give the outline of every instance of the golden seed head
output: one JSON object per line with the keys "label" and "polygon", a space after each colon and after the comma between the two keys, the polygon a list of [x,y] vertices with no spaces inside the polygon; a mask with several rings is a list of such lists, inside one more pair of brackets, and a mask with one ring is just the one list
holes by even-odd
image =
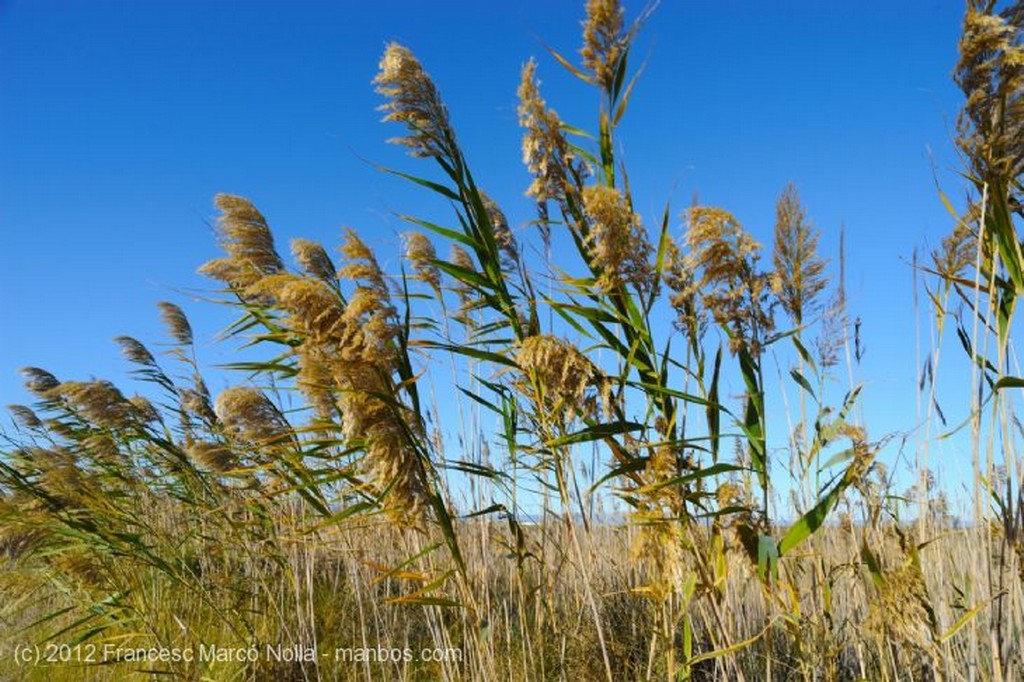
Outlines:
{"label": "golden seed head", "polygon": [[128,399],[129,403],[133,406],[135,415],[138,421],[144,424],[160,421],[160,414],[150,401],[142,395],[135,395]]}
{"label": "golden seed head", "polygon": [[521,81],[518,91],[519,100],[518,111],[520,125],[525,129],[523,137],[523,161],[535,179],[526,193],[540,202],[551,200],[559,201],[564,198],[567,186],[567,173],[574,160],[568,143],[561,129],[562,124],[556,112],[548,108],[540,95],[539,86],[535,77],[536,63],[531,59],[523,68]]}
{"label": "golden seed head", "polygon": [[886,572],[883,580],[870,604],[868,615],[864,623],[864,629],[881,637],[891,636],[902,643],[924,647],[930,643],[929,628],[929,617],[925,605],[929,603],[927,591],[920,569],[914,562],[909,560],[895,570]]}
{"label": "golden seed head", "polygon": [[32,429],[42,426],[42,422],[31,408],[23,405],[13,404],[6,407],[21,427]]}
{"label": "golden seed head", "polygon": [[497,246],[506,260],[506,264],[513,264],[517,262],[519,257],[515,239],[504,213],[495,201],[485,192],[481,191],[481,198],[491,226]]}
{"label": "golden seed head", "polygon": [[450,125],[448,113],[434,84],[410,50],[397,43],[393,42],[388,45],[380,62],[378,74],[374,80],[378,92],[389,100],[379,108],[385,112],[384,122],[399,122],[405,124],[411,133],[408,137],[395,138],[389,141],[408,147],[412,156],[425,157],[439,156],[450,159],[458,156],[454,133]]}
{"label": "golden seed head", "polygon": [[766,300],[769,293],[768,278],[757,270],[760,245],[747,233],[730,213],[721,209],[709,207],[693,207],[686,212],[688,227],[686,239],[689,249],[685,266],[699,275],[694,278],[691,291],[685,293],[700,296],[702,306],[711,313],[716,322],[729,334],[731,351],[735,353],[744,348],[754,355],[760,353],[763,337],[775,327]]}
{"label": "golden seed head", "polygon": [[124,397],[120,390],[108,381],[91,381],[85,382],[70,381],[61,383],[54,392],[64,399],[69,408],[84,418],[99,426],[106,428],[122,428],[134,423],[133,417],[137,417],[135,406]]}
{"label": "golden seed head", "polygon": [[958,120],[958,145],[965,152],[977,182],[1008,183],[1011,196],[1011,210],[1021,211],[1019,179],[1024,171],[1024,56],[1024,14],[1015,3],[997,14],[994,3],[968,3],[959,46],[960,57],[954,75],[966,97],[966,102]]}
{"label": "golden seed head", "polygon": [[795,186],[789,183],[777,201],[773,262],[775,269],[772,279],[772,287],[782,307],[797,326],[802,325],[805,313],[815,309],[818,297],[829,282],[825,274],[826,263],[817,255],[818,233],[809,223]]}
{"label": "golden seed head", "polygon": [[170,302],[162,301],[157,304],[161,311],[162,320],[166,326],[171,337],[178,343],[184,345],[190,345],[193,341],[193,334],[191,326],[186,316],[180,307]]}
{"label": "golden seed head", "polygon": [[150,367],[156,367],[156,360],[147,348],[140,341],[128,336],[118,336],[113,340],[120,345],[123,355],[131,362],[140,365]]}
{"label": "golden seed head", "polygon": [[619,62],[628,41],[624,32],[624,10],[620,5],[619,0],[587,0],[587,18],[584,24],[584,44],[580,51],[585,66],[591,73],[598,84],[607,92],[611,91]]}
{"label": "golden seed head", "polygon": [[685,332],[691,343],[698,344],[706,329],[706,315],[700,304],[695,276],[688,260],[682,253],[675,241],[669,241],[667,245],[662,279],[672,292],[669,301],[676,313],[675,326]]}
{"label": "golden seed head", "polygon": [[199,271],[224,282],[241,293],[264,276],[275,274],[284,270],[284,265],[275,249],[272,233],[263,215],[247,199],[234,195],[220,194],[215,197],[215,204],[222,214],[217,218],[221,245],[228,257],[213,260],[202,266]]}
{"label": "golden seed head", "polygon": [[291,241],[292,253],[304,272],[327,283],[334,283],[336,276],[336,270],[329,256],[323,246],[315,241],[300,238],[296,238]]}
{"label": "golden seed head", "polygon": [[232,387],[224,391],[218,396],[214,408],[215,413],[225,428],[226,433],[235,439],[260,445],[271,444],[279,441],[290,433],[290,426],[276,406],[259,390],[247,387]]}
{"label": "golden seed head", "polygon": [[421,233],[413,231],[408,231],[402,234],[405,248],[405,257],[411,264],[417,278],[426,283],[436,291],[440,291],[440,272],[434,262],[437,258],[435,249],[431,241]]}
{"label": "golden seed head", "polygon": [[187,388],[178,388],[178,396],[180,407],[187,414],[198,416],[205,422],[209,424],[215,424],[217,420],[214,412],[207,395],[203,392]]}
{"label": "golden seed head", "polygon": [[187,448],[187,454],[199,465],[216,473],[226,473],[237,466],[237,456],[227,445],[215,442],[197,441]]}
{"label": "golden seed head", "polygon": [[19,371],[25,378],[25,387],[32,393],[38,397],[43,398],[49,397],[50,392],[57,388],[60,384],[59,380],[50,373],[40,368],[32,367],[25,367]]}
{"label": "golden seed head", "polygon": [[597,281],[598,286],[604,290],[609,291],[626,284],[631,284],[641,291],[649,291],[654,282],[650,260],[652,249],[638,215],[631,211],[619,190],[602,185],[592,185],[583,190],[584,209],[590,223],[586,242],[593,266],[601,273]]}
{"label": "golden seed head", "polygon": [[337,293],[323,281],[289,273],[267,276],[250,287],[247,291],[273,301],[276,307],[289,313],[286,322],[291,329],[311,338],[318,343],[337,337],[342,326],[345,312]]}
{"label": "golden seed head", "polygon": [[[523,339],[519,344],[516,361],[525,374],[527,382],[534,376],[543,395],[537,396],[554,413],[564,413],[569,420],[579,413],[597,415],[596,400],[601,399],[607,412],[610,393],[606,386],[607,379],[599,368],[570,343],[552,335],[535,335]],[[596,389],[597,395],[592,394],[588,389]]]}

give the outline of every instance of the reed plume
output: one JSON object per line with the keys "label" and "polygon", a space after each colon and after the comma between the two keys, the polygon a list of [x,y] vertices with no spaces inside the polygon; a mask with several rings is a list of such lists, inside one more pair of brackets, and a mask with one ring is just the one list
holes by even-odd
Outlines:
{"label": "reed plume", "polygon": [[689,249],[685,265],[698,274],[683,295],[699,295],[702,306],[729,335],[730,349],[734,354],[744,347],[753,355],[759,354],[765,335],[774,328],[774,322],[765,300],[769,290],[766,276],[757,269],[760,246],[728,211],[709,207],[693,207],[686,212],[688,227],[685,240]]}
{"label": "reed plume", "polygon": [[649,291],[654,282],[650,260],[652,248],[638,215],[632,212],[619,190],[602,185],[593,185],[585,188],[582,194],[584,209],[590,224],[585,242],[590,252],[591,264],[600,274],[597,280],[597,286],[607,292],[629,283],[641,291]]}
{"label": "reed plume", "polygon": [[430,286],[435,292],[439,293],[441,283],[440,272],[435,263],[437,257],[435,249],[431,241],[421,233],[409,230],[402,235],[405,249],[405,257],[410,263],[417,278]]}
{"label": "reed plume", "polygon": [[212,260],[200,267],[199,272],[228,284],[238,294],[245,297],[247,289],[264,277],[282,272],[285,268],[275,248],[272,233],[264,217],[247,199],[236,195],[220,194],[215,197],[215,204],[221,212],[217,222],[221,248],[227,253],[227,257]]}
{"label": "reed plume", "polygon": [[523,68],[518,93],[519,99],[518,112],[520,125],[525,129],[522,145],[523,161],[534,178],[526,193],[540,203],[552,200],[562,202],[568,189],[568,175],[576,159],[562,131],[562,124],[556,112],[548,107],[540,95],[539,86],[535,76],[536,62],[531,58]]}
{"label": "reed plume", "polygon": [[[519,344],[515,360],[528,378],[535,377],[541,392],[537,397],[537,404],[546,406],[552,414],[563,415],[569,421],[579,414],[587,416],[598,416],[600,407],[607,416],[611,408],[611,383],[594,363],[569,342],[551,335],[535,335],[523,339]],[[524,386],[524,390],[533,393],[532,389]]]}
{"label": "reed plume", "polygon": [[797,327],[802,326],[806,313],[815,310],[818,297],[827,285],[828,281],[825,271],[826,263],[817,255],[817,245],[820,234],[809,223],[795,186],[791,183],[785,189],[777,201],[773,259],[775,270],[772,276],[772,287],[781,306]]}
{"label": "reed plume", "polygon": [[996,12],[994,1],[970,0],[964,20],[962,34],[959,44],[959,59],[953,77],[966,96],[966,102],[958,120],[958,145],[964,153],[977,180],[1006,186],[1012,197],[1011,209],[1023,215],[1020,198],[1021,178],[1024,173],[1024,43],[1021,36],[1024,31],[1024,7],[1014,2],[1000,12]]}
{"label": "reed plume", "polygon": [[291,241],[291,248],[293,255],[304,272],[328,284],[333,284],[336,280],[336,269],[328,254],[322,245],[314,241],[300,238],[296,238]]}
{"label": "reed plume", "polygon": [[624,11],[618,0],[588,0],[586,9],[587,17],[584,23],[584,44],[580,51],[584,65],[590,72],[595,82],[606,92],[611,92],[620,60],[625,52],[628,42],[624,29]]}
{"label": "reed plume", "polygon": [[411,134],[405,137],[393,138],[390,142],[407,146],[413,156],[453,159],[459,156],[454,132],[450,126],[448,112],[435,85],[411,51],[398,43],[392,42],[387,47],[379,64],[379,72],[373,82],[377,87],[377,92],[389,100],[379,108],[386,113],[383,121],[388,122],[399,122],[405,124]]}

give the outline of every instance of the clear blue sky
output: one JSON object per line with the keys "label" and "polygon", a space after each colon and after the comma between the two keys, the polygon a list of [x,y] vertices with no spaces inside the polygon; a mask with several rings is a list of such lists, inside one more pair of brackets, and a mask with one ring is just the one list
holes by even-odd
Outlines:
{"label": "clear blue sky", "polygon": [[[251,198],[270,220],[283,253],[292,236],[307,236],[335,246],[342,226],[356,227],[393,264],[398,252],[396,210],[446,220],[445,207],[367,165],[361,157],[421,173],[427,168],[383,141],[401,131],[381,124],[371,80],[386,42],[398,39],[416,53],[440,87],[476,176],[517,224],[532,219],[515,110],[520,67],[536,54],[545,97],[571,124],[593,128],[595,97],[544,54],[542,41],[572,56],[578,47],[583,3],[545,0],[422,2],[186,1],[0,0],[0,321],[0,404],[28,401],[16,370],[23,365],[42,365],[62,378],[123,377],[126,366],[110,338],[125,333],[151,343],[161,338],[154,302],[166,298],[185,306],[200,334],[200,352],[211,363],[227,357],[211,338],[227,320],[217,307],[193,302],[185,292],[211,288],[194,270],[217,252],[211,226],[213,194],[232,192]],[[932,162],[950,193],[960,193],[950,135],[961,97],[950,78],[963,7],[957,2],[696,2],[665,0],[645,29],[636,54],[651,57],[619,134],[641,214],[653,225],[669,198],[677,216],[696,191],[703,203],[727,207],[764,243],[770,244],[775,199],[787,181],[796,181],[828,255],[835,255],[839,223],[846,224],[851,314],[862,316],[867,355],[858,374],[871,382],[869,420],[874,434],[913,426],[916,377],[910,258],[915,245],[936,244],[950,226],[933,186]]]}

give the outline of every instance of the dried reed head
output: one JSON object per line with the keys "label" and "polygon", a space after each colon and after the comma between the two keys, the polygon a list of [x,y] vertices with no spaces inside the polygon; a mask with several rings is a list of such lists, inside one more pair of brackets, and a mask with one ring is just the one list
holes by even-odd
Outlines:
{"label": "dried reed head", "polygon": [[505,215],[496,202],[485,192],[480,191],[480,195],[491,225],[496,243],[508,266],[518,262],[519,256],[516,242]]}
{"label": "dried reed head", "polygon": [[322,245],[311,240],[296,238],[291,241],[292,253],[304,272],[326,283],[333,283],[336,278],[336,271],[333,263]]}
{"label": "dried reed head", "polygon": [[1024,31],[1024,12],[1019,3],[1013,3],[1000,12],[995,11],[996,3],[969,0],[959,46],[960,58],[953,76],[967,99],[958,121],[958,144],[965,153],[977,179],[982,182],[997,183],[1008,188],[1015,197],[1013,210],[1020,212],[1020,178],[1024,171]]}
{"label": "dried reed head", "polygon": [[129,427],[138,424],[139,415],[135,406],[109,381],[90,381],[86,382],[68,381],[61,384],[53,391],[62,398],[70,409],[85,419],[100,427],[116,429]]}
{"label": "dried reed head", "polygon": [[764,335],[774,329],[774,322],[766,303],[768,292],[767,277],[757,270],[760,245],[747,233],[730,213],[721,209],[709,207],[693,207],[686,212],[688,227],[686,239],[689,250],[686,263],[690,269],[700,274],[693,283],[693,293],[700,296],[702,305],[730,336],[730,351],[735,353],[744,348],[753,355],[760,353]]}
{"label": "dried reed head", "polygon": [[232,387],[222,392],[217,398],[214,409],[227,434],[235,440],[254,444],[260,446],[279,443],[291,434],[291,428],[284,416],[272,402],[259,390],[247,387]]}
{"label": "dried reed head", "polygon": [[161,421],[160,413],[148,399],[140,395],[135,395],[127,400],[134,409],[134,415],[140,424],[149,424],[155,422]]}
{"label": "dried reed head", "polygon": [[226,251],[227,257],[210,261],[202,266],[199,272],[224,282],[241,294],[249,287],[267,275],[276,274],[284,270],[284,266],[275,248],[272,234],[263,215],[247,199],[234,195],[220,194],[215,197],[215,203],[221,214],[218,218],[218,227],[221,247]]}
{"label": "dried reed head", "polygon": [[591,73],[596,83],[606,92],[610,92],[618,69],[619,61],[624,53],[628,40],[624,28],[624,11],[618,0],[587,0],[587,16],[584,26],[584,44],[580,51],[585,66]]}
{"label": "dried reed head", "polygon": [[810,225],[795,186],[791,183],[785,189],[777,201],[773,259],[775,270],[772,277],[772,285],[781,306],[797,326],[802,326],[805,313],[813,311],[818,297],[829,283],[825,273],[826,263],[817,255],[818,232]]}
{"label": "dried reed head", "polygon": [[199,465],[215,473],[224,473],[233,469],[237,466],[238,459],[236,454],[227,445],[215,442],[201,441],[191,444],[187,449],[187,454]]}
{"label": "dried reed head", "polygon": [[524,66],[518,91],[519,101],[518,112],[520,125],[525,129],[523,140],[523,161],[535,179],[526,193],[541,203],[550,200],[563,201],[568,188],[567,175],[575,160],[570,147],[562,131],[562,124],[556,112],[548,107],[540,95],[538,83],[535,77],[536,64],[532,59]]}
{"label": "dried reed head", "polygon": [[882,582],[870,603],[867,617],[863,627],[880,638],[891,637],[904,644],[908,644],[924,648],[928,647],[931,639],[929,629],[930,620],[926,606],[929,602],[927,591],[920,568],[914,561],[906,560],[903,565],[892,571],[886,572]]}
{"label": "dried reed head", "polygon": [[337,294],[331,287],[321,280],[289,273],[284,273],[266,277],[250,287],[249,291],[273,301],[275,307],[288,313],[285,323],[293,330],[318,342],[334,338],[339,334],[345,311]]}
{"label": "dried reed head", "polygon": [[12,416],[22,428],[33,429],[38,428],[42,426],[42,422],[32,409],[23,405],[13,404],[6,406]]}
{"label": "dried reed head", "polygon": [[706,315],[700,304],[696,282],[696,275],[676,243],[670,240],[667,245],[662,279],[672,292],[669,301],[676,314],[675,326],[686,334],[692,346],[698,346],[706,330]]}
{"label": "dried reed head", "polygon": [[132,363],[147,367],[156,367],[157,365],[155,358],[147,348],[140,342],[132,337],[124,336],[118,336],[113,340],[120,345],[123,355]]}
{"label": "dried reed head", "polygon": [[379,65],[379,72],[374,81],[378,93],[390,100],[379,108],[386,113],[383,121],[388,122],[399,122],[405,124],[411,134],[405,137],[395,138],[389,141],[408,147],[412,156],[454,159],[459,155],[454,133],[450,125],[448,113],[434,84],[410,50],[400,44],[393,42],[387,46]]}
{"label": "dried reed head", "polygon": [[532,394],[531,379],[535,378],[542,395],[535,395],[539,408],[570,420],[578,414],[597,415],[599,405],[607,415],[611,407],[611,383],[599,368],[570,343],[551,335],[535,335],[523,339],[519,344],[516,361],[527,377],[522,388]]}
{"label": "dried reed head", "polygon": [[435,249],[431,241],[421,233],[413,231],[407,231],[402,235],[405,249],[405,257],[410,263],[417,278],[426,283],[436,292],[440,292],[440,286],[441,282],[440,273],[435,263],[437,256]]}
{"label": "dried reed head", "polygon": [[60,385],[60,381],[53,375],[47,371],[36,367],[26,367],[19,370],[25,379],[25,385],[26,389],[39,398],[49,398],[52,391]]}
{"label": "dried reed head", "polygon": [[202,421],[208,425],[215,425],[217,422],[217,418],[206,392],[189,388],[181,388],[177,389],[179,405],[184,414],[199,417]]}
{"label": "dried reed head", "polygon": [[342,277],[360,282],[345,308],[346,330],[346,339],[340,350],[345,356],[387,367],[393,362],[398,331],[396,310],[392,304],[389,291],[382,272],[373,253],[354,231],[348,230],[341,250],[347,262],[338,274]]}
{"label": "dried reed head", "polygon": [[654,603],[660,604],[680,591],[684,585],[687,566],[682,527],[675,519],[666,517],[660,512],[655,510],[641,511],[632,514],[633,524],[638,528],[638,532],[630,549],[631,561],[646,568],[646,583],[643,590]]}
{"label": "dried reed head", "polygon": [[631,284],[643,292],[649,291],[653,283],[653,272],[650,260],[652,248],[638,215],[632,212],[619,190],[602,185],[594,185],[585,188],[582,194],[584,209],[590,223],[586,242],[592,264],[600,273],[596,284],[605,291],[610,291],[626,284]]}
{"label": "dried reed head", "polygon": [[161,316],[164,323],[168,330],[170,336],[178,343],[184,345],[190,345],[193,341],[193,334],[191,326],[186,316],[180,307],[170,302],[162,301],[157,304],[161,311]]}

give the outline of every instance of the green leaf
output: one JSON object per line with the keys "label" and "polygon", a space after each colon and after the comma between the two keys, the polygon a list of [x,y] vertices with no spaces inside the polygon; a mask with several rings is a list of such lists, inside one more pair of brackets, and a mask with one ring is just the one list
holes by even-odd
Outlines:
{"label": "green leaf", "polygon": [[550,440],[544,444],[548,447],[557,447],[569,444],[574,444],[601,440],[607,437],[644,429],[644,424],[626,421],[622,421],[605,424],[597,424],[573,433]]}
{"label": "green leaf", "polygon": [[815,400],[817,399],[813,389],[808,381],[796,368],[790,370],[791,377]]}

